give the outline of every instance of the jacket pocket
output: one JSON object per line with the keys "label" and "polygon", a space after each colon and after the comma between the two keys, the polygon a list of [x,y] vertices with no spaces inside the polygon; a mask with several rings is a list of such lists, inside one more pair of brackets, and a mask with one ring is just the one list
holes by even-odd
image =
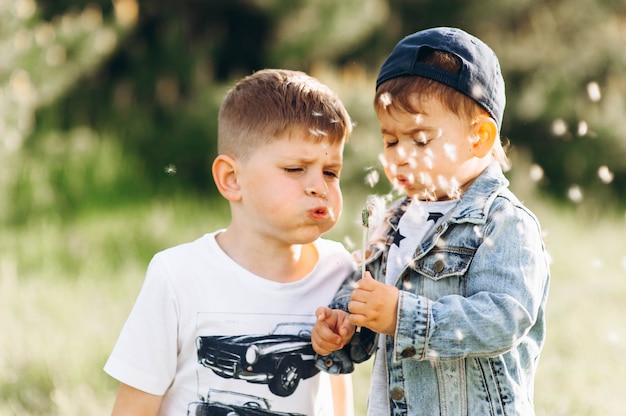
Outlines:
{"label": "jacket pocket", "polygon": [[416,263],[414,271],[417,275],[417,281],[410,283],[415,286],[413,292],[420,294],[434,300],[446,295],[465,295],[466,290],[465,279],[464,277],[469,268],[476,250],[463,247],[448,246],[442,249],[438,248],[434,249]]}

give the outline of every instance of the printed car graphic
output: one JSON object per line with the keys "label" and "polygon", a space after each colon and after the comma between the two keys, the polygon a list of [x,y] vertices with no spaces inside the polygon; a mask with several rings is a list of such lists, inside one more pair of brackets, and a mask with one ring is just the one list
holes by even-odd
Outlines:
{"label": "printed car graphic", "polygon": [[283,323],[276,326],[270,334],[262,335],[208,336],[197,336],[196,343],[199,363],[208,368],[221,377],[245,380],[252,383],[267,384],[271,392],[282,397],[291,395],[296,389],[300,380],[309,378],[320,372],[315,366],[315,353],[310,343],[312,323]]}
{"label": "printed car graphic", "polygon": [[271,407],[269,403],[266,399],[259,397],[241,393],[210,389],[206,398],[200,397],[201,401],[189,403],[187,416],[256,416],[260,415],[289,416],[306,416],[298,413],[289,413],[270,411]]}

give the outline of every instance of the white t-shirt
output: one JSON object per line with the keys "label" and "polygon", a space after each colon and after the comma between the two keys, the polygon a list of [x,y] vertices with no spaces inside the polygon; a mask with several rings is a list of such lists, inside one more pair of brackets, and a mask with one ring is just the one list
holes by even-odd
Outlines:
{"label": "white t-shirt", "polygon": [[168,249],[155,255],[149,265],[144,284],[104,369],[111,376],[128,385],[155,395],[164,395],[160,415],[210,414],[212,408],[254,407],[277,412],[291,412],[309,415],[332,415],[332,404],[328,376],[314,370],[313,352],[310,342],[310,330],[315,320],[315,309],[330,302],[343,281],[355,268],[352,258],[340,243],[322,239],[314,242],[320,258],[314,270],[299,281],[291,283],[279,283],[262,278],[243,268],[224,253],[215,240],[218,230],[191,242]]}
{"label": "white t-shirt", "polygon": [[[402,272],[415,256],[418,246],[429,230],[433,228],[437,221],[452,209],[458,200],[428,202],[416,200],[412,200],[398,223],[398,229],[394,236],[394,240],[389,249],[386,268],[385,283],[393,286]],[[390,414],[388,392],[388,378],[386,358],[386,354],[382,353],[385,349],[386,336],[378,336],[378,352],[375,357],[370,390],[370,397],[368,403],[368,415],[374,416]]]}

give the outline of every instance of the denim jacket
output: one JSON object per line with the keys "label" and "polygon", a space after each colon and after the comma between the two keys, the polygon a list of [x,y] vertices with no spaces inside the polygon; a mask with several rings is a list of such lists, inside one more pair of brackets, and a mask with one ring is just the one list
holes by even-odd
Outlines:
{"label": "denim jacket", "polygon": [[[389,403],[392,415],[533,415],[533,392],[535,372],[545,337],[545,310],[549,284],[549,261],[544,246],[539,223],[535,217],[508,189],[508,184],[498,164],[491,164],[473,183],[450,212],[439,220],[433,230],[427,234],[416,250],[413,260],[401,273],[395,284],[399,291],[395,336],[386,336],[385,350],[376,353],[386,354]],[[322,357],[317,361],[320,368],[332,373],[352,371],[352,362],[362,362],[377,349],[376,334],[363,327],[353,338],[351,343],[331,357]],[[377,281],[385,281],[386,257],[397,225],[407,203],[406,199],[391,206],[383,231],[372,232],[382,237],[377,241],[371,241],[366,267]],[[354,283],[348,279],[338,293],[331,307],[346,310]]]}

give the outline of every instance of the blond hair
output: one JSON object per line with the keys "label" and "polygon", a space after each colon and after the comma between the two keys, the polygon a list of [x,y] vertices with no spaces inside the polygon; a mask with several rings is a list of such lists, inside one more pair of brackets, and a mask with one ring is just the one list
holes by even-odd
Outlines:
{"label": "blond hair", "polygon": [[313,141],[335,143],[346,140],[352,131],[352,123],[348,113],[338,96],[328,87],[304,72],[279,69],[264,69],[244,78],[229,90],[221,105],[218,118],[218,153],[244,158],[259,146],[268,143],[291,132],[302,133],[304,137]]}
{"label": "blond hair", "polygon": [[[421,99],[432,98],[438,99],[447,110],[468,121],[470,125],[483,116],[491,117],[488,111],[470,97],[444,84],[431,79],[418,76],[400,76],[384,82],[377,88],[374,100],[374,106],[377,113],[388,112],[393,109],[416,113],[420,111],[418,107]],[[430,49],[418,57],[418,61],[426,63],[454,73],[459,73],[461,62],[457,57],[446,52]],[[502,140],[496,140],[492,152],[494,159],[499,162],[504,171],[511,167]]]}

